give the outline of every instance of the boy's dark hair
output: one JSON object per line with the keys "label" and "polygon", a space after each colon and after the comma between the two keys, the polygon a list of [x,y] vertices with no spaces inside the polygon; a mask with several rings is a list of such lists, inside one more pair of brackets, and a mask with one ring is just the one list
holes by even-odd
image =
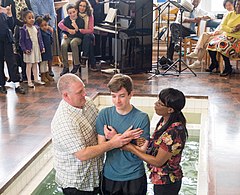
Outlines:
{"label": "boy's dark hair", "polygon": [[46,21],[48,23],[50,19],[51,21],[51,19],[50,15],[46,14],[48,15],[41,16],[37,16],[35,22],[39,27],[43,21]]}
{"label": "boy's dark hair", "polygon": [[66,8],[67,13],[69,9],[76,9],[77,10],[76,6],[73,4],[68,4]]}
{"label": "boy's dark hair", "polygon": [[107,85],[110,90],[110,92],[114,92],[115,93],[121,90],[121,88],[125,88],[128,93],[128,95],[132,92],[133,88],[133,84],[132,79],[127,75],[121,74],[118,74],[114,75]]}

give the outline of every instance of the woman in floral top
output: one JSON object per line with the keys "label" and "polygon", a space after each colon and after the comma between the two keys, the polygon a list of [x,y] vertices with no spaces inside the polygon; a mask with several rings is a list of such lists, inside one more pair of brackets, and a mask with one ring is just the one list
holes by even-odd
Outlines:
{"label": "woman in floral top", "polygon": [[188,134],[186,127],[186,119],[181,111],[185,105],[185,98],[184,94],[180,91],[172,88],[168,88],[161,91],[159,95],[159,100],[155,104],[155,110],[158,115],[162,116],[156,127],[155,131],[150,140],[147,152],[147,154],[140,150],[138,146],[131,144],[126,145],[123,149],[130,151],[148,163],[148,167],[151,173],[150,176],[151,180],[154,185],[154,195],[177,195],[180,190],[182,181],[183,174],[181,168],[180,164],[182,152],[187,138]]}

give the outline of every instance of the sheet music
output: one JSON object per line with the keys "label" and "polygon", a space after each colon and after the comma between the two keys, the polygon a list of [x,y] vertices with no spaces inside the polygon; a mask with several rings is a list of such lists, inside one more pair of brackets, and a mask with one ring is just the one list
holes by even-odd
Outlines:
{"label": "sheet music", "polygon": [[116,16],[117,10],[117,9],[110,8],[106,17],[104,21],[104,22],[113,23]]}

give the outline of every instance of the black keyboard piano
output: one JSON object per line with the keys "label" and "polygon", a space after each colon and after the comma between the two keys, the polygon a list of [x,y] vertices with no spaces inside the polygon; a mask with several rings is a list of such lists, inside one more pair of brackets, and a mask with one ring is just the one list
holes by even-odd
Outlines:
{"label": "black keyboard piano", "polygon": [[[117,29],[115,29],[115,25],[114,21],[112,24],[101,23],[94,27],[95,31],[109,33],[109,36],[114,39],[114,34],[117,34],[118,39],[123,40],[121,45],[123,48],[119,51],[118,49],[118,56],[120,55],[120,58],[118,57],[119,68],[122,73],[130,73],[148,72],[152,70],[152,14],[147,14],[152,11],[153,7],[153,2],[150,0],[142,0],[132,1],[124,0],[124,6],[123,6],[122,0],[120,0],[121,5],[116,8],[120,7],[119,8],[117,18]],[[130,9],[126,12],[126,6]],[[120,15],[123,13],[129,15]],[[120,9],[124,7],[124,11]],[[142,17],[146,15],[148,17]],[[124,50],[126,52],[121,52]]]}

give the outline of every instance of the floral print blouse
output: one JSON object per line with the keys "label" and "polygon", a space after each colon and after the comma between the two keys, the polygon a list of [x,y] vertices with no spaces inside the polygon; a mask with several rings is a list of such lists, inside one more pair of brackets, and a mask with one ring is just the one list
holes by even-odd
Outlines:
{"label": "floral print blouse", "polygon": [[180,180],[183,176],[182,170],[180,164],[182,152],[186,141],[186,139],[184,127],[181,122],[174,122],[158,139],[154,139],[154,136],[158,130],[162,127],[162,126],[161,122],[157,127],[155,131],[150,140],[148,148],[147,153],[151,155],[156,156],[158,152],[159,147],[160,148],[164,150],[173,154],[171,158],[160,168],[155,167],[149,164],[147,165],[149,169],[150,173],[150,178],[153,184],[161,185],[166,184],[170,184]]}

